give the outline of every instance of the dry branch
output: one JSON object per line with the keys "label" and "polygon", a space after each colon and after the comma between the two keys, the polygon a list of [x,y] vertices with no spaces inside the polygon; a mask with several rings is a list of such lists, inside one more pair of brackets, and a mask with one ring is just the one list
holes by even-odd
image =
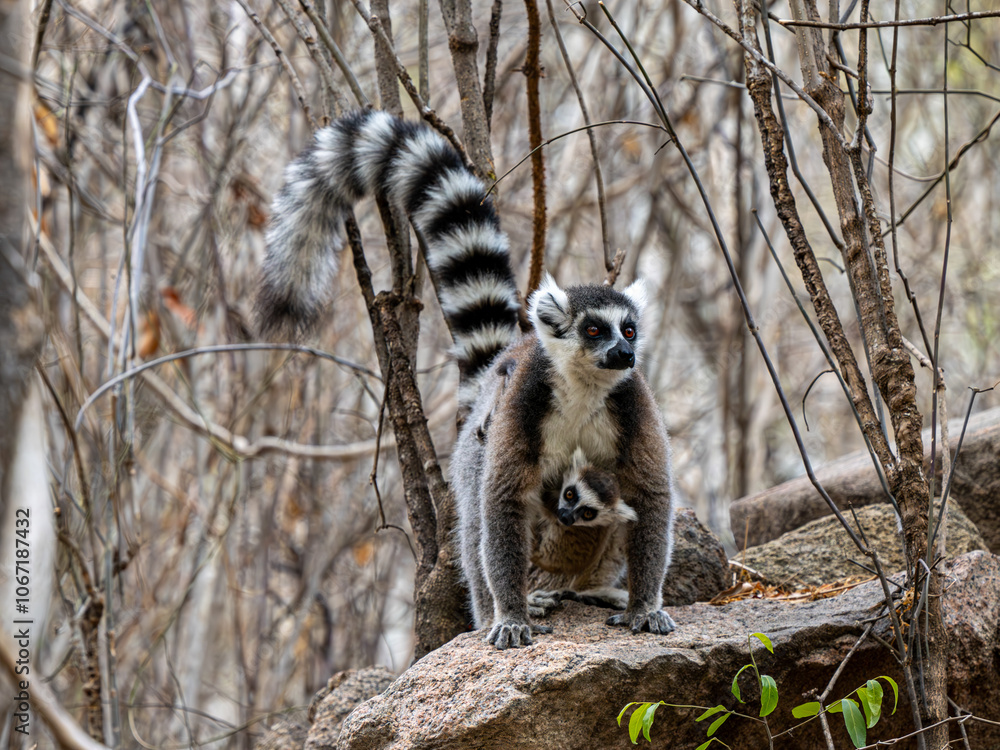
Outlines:
{"label": "dry branch", "polygon": [[540,147],[543,141],[539,95],[539,84],[542,76],[540,56],[541,38],[540,19],[536,0],[524,0],[528,21],[528,36],[526,53],[522,69],[526,82],[529,134],[529,146],[531,153],[533,196],[533,226],[529,273],[525,298],[529,298],[541,283],[545,262],[546,212],[546,197],[544,152]]}
{"label": "dry branch", "polygon": [[[371,455],[377,446],[374,439],[341,446],[329,446],[302,444],[270,436],[265,436],[253,441],[209,420],[186,404],[164,380],[152,372],[144,370],[141,374],[144,380],[175,416],[198,434],[210,439],[218,446],[227,450],[233,457],[248,458],[274,453],[282,453],[306,458],[326,460],[349,460]],[[110,325],[80,288],[73,284],[71,274],[46,237],[40,236],[39,245],[46,260],[67,292],[72,295],[79,308],[106,340],[111,339],[112,333]],[[379,448],[383,450],[392,449],[394,442],[383,440]],[[114,347],[116,351],[120,349],[120,336],[114,335]]]}
{"label": "dry branch", "polygon": [[495,168],[489,136],[490,129],[479,79],[477,57],[479,41],[472,19],[471,0],[439,0],[442,14],[449,39],[449,45],[460,98],[465,141],[475,174],[495,179]]}
{"label": "dry branch", "polygon": [[402,474],[407,511],[416,542],[418,562],[415,580],[415,657],[420,657],[443,644],[465,629],[466,617],[464,610],[466,597],[457,567],[453,532],[456,523],[453,497],[442,473],[428,429],[421,396],[413,374],[411,353],[397,317],[399,310],[418,305],[418,301],[401,299],[397,294],[375,293],[356,222],[351,218],[345,224],[360,288],[368,310],[380,365],[387,383],[388,408],[397,440],[397,456]]}

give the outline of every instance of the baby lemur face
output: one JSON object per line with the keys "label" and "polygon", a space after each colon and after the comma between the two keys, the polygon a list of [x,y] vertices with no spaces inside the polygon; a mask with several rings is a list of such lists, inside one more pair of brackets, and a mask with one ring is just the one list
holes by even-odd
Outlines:
{"label": "baby lemur face", "polygon": [[617,523],[634,521],[637,517],[633,509],[621,500],[618,484],[613,474],[597,469],[588,463],[582,449],[577,448],[574,454],[572,466],[564,478],[557,509],[557,515],[562,525],[595,526],[607,526]]}

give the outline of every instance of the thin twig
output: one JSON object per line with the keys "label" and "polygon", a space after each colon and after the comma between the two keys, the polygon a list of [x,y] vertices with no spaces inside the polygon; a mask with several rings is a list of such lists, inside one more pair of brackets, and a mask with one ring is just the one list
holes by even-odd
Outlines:
{"label": "thin twig", "polygon": [[[933,349],[931,354],[932,368],[931,445],[930,455],[929,498],[929,516],[933,519],[933,504],[936,475],[937,427],[939,400],[943,397],[944,383],[940,367],[939,347],[951,243],[951,235],[953,223],[951,179],[949,170],[945,169],[945,187],[946,227],[939,287],[939,292],[933,337]],[[944,50],[942,66],[943,74],[943,90],[942,103],[944,162],[946,166],[949,161],[949,106],[947,94],[948,82],[949,49],[947,28],[944,28]],[[933,559],[934,550],[931,544],[937,530],[932,524],[928,524],[928,560]],[[947,443],[943,443],[942,450],[946,455],[949,449]],[[945,508],[943,503],[940,512],[941,518],[945,518]]]}
{"label": "thin twig", "polygon": [[300,79],[280,44],[256,13],[245,0],[237,0],[260,34],[271,47],[276,57],[281,64],[288,76],[289,80],[311,129],[315,129],[316,125]]}
{"label": "thin twig", "polygon": [[[601,225],[604,264],[610,278],[614,269],[609,232],[609,224],[607,214],[607,203],[602,169],[597,144],[596,136],[593,130],[588,128],[587,132],[594,166],[594,171],[598,200],[598,206]],[[585,98],[572,64],[560,29],[555,17],[552,0],[546,0],[548,13],[560,53],[578,101],[584,122],[589,127],[592,123]],[[617,278],[617,270],[613,275]],[[614,283],[612,278],[610,285]]]}
{"label": "thin twig", "polygon": [[[429,107],[415,86],[406,68],[393,51],[391,58],[396,70],[397,77],[418,110],[422,118],[443,135],[460,155],[467,167],[475,174],[479,175],[479,170],[473,162],[452,128],[439,117],[436,112]],[[379,18],[367,10],[361,0],[351,0],[358,12],[365,21],[374,35],[385,45],[388,50],[393,50],[392,44]]]}
{"label": "thin twig", "polygon": [[690,6],[705,17],[736,42],[759,64],[766,68],[783,82],[806,104],[815,112],[821,124],[826,128],[831,136],[843,147],[847,145],[840,131],[833,122],[828,113],[787,74],[740,37],[737,33],[705,7],[701,0],[684,0]]}
{"label": "thin twig", "polygon": [[[334,96],[335,108],[342,107],[345,100],[340,90],[336,85],[330,64],[326,57],[317,45],[314,37],[299,17],[288,0],[275,0],[287,18],[293,25],[299,37],[305,44],[313,60],[316,64],[324,84],[324,90]],[[324,115],[329,113],[324,111]]]}
{"label": "thin twig", "polygon": [[424,101],[429,100],[430,94],[429,71],[429,55],[428,34],[429,14],[428,0],[419,0],[418,45],[418,90]]}
{"label": "thin twig", "polygon": [[616,252],[610,268],[603,282],[604,286],[614,286],[620,273],[624,261],[626,256],[626,250],[620,247]]}
{"label": "thin twig", "polygon": [[791,407],[784,392],[777,372],[768,354],[743,289],[727,244],[704,186],[693,162],[675,132],[663,106],[653,87],[647,83],[648,77],[630,43],[606,7],[601,3],[601,7],[631,53],[642,76],[634,70],[608,40],[583,16],[577,14],[578,20],[600,39],[638,81],[660,117],[664,128],[672,136],[672,140],[695,184],[707,212],[718,245],[723,255],[742,308],[747,326],[757,345],[790,427],[808,477],[852,540],[863,553],[868,554],[867,548],[848,523],[839,509],[815,475]]}
{"label": "thin twig", "polygon": [[[817,197],[814,193],[810,185],[800,170],[783,103],[783,96],[775,96],[779,118],[784,136],[784,142],[788,151],[788,160],[793,172],[821,220],[831,240],[837,248],[843,255],[844,247],[843,240],[833,227]],[[768,59],[773,62],[775,58],[773,49],[769,23],[764,19],[763,24]],[[780,86],[778,77],[772,73],[774,92],[780,92]]]}
{"label": "thin twig", "polygon": [[570,135],[594,128],[611,125],[619,125],[623,124],[643,126],[659,130],[666,130],[663,126],[653,123],[623,119],[598,122],[572,129],[547,139],[526,154],[516,163],[501,175],[495,181],[487,191],[486,195],[489,196],[496,188],[498,184],[531,157],[534,152]]}
{"label": "thin twig", "polygon": [[320,38],[344,76],[359,106],[364,107],[370,106],[370,102],[361,87],[351,67],[336,42],[332,37],[323,20],[318,14],[309,0],[299,0],[301,6],[319,33]]}
{"label": "thin twig", "polygon": [[528,22],[528,34],[526,50],[522,71],[526,79],[526,91],[529,133],[529,145],[531,152],[533,199],[532,242],[530,253],[529,273],[525,298],[529,298],[541,283],[545,260],[546,214],[546,199],[544,153],[540,146],[542,142],[541,111],[539,99],[539,84],[541,77],[541,65],[540,56],[541,36],[540,19],[536,0],[524,0]]}
{"label": "thin twig", "polygon": [[[301,444],[270,436],[265,436],[253,441],[209,420],[186,404],[167,383],[152,372],[142,372],[142,376],[147,385],[159,396],[175,415],[192,430],[212,440],[217,446],[230,452],[234,457],[249,458],[270,453],[281,453],[320,460],[347,460],[369,455],[375,448],[375,440],[366,440],[340,446],[329,446]],[[70,274],[45,235],[40,238],[40,247],[46,260],[67,292],[73,295],[75,303],[103,337],[113,341],[113,352],[121,346],[120,337],[114,334],[108,322],[80,288],[74,288]],[[388,441],[380,447],[385,450],[395,447],[395,441]]]}
{"label": "thin twig", "polygon": [[956,152],[954,157],[943,171],[936,176],[919,196],[900,215],[898,220],[882,233],[883,237],[890,232],[894,227],[903,225],[904,223],[924,201],[928,197],[932,194],[939,183],[944,179],[946,175],[957,168],[965,155],[969,153],[975,146],[986,141],[995,125],[1000,121],[1000,109],[993,115],[985,126],[972,138],[961,146]]}
{"label": "thin twig", "polygon": [[985,18],[994,18],[1000,16],[1000,10],[982,11],[923,18],[879,22],[833,23],[818,21],[786,19],[773,19],[784,27],[810,27],[824,29],[843,30],[883,28],[892,28],[914,26],[933,26],[961,22],[965,22]]}
{"label": "thin twig", "polygon": [[492,127],[493,108],[495,92],[501,17],[502,13],[502,0],[494,0],[491,10],[489,26],[490,32],[486,56],[484,76],[483,97],[484,108],[488,127]]}
{"label": "thin twig", "polygon": [[41,52],[42,45],[51,15],[51,8],[53,0],[44,0],[43,4],[39,13],[39,18],[35,36],[35,41],[32,52],[31,66],[32,70],[37,69],[39,56]]}
{"label": "thin twig", "polygon": [[120,374],[103,384],[88,397],[79,410],[74,425],[74,430],[79,430],[85,411],[105,393],[125,381],[147,370],[169,362],[204,354],[239,351],[255,351],[268,350],[301,352],[351,368],[370,377],[378,379],[378,375],[365,367],[315,348],[296,344],[282,343],[249,343],[243,344],[209,345],[169,354],[147,362]]}

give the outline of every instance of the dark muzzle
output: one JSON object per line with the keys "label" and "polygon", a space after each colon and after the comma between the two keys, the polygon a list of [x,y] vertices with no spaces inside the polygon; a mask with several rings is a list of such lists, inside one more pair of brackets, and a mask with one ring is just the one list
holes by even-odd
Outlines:
{"label": "dark muzzle", "polygon": [[619,342],[607,353],[604,365],[606,369],[610,369],[621,370],[631,368],[635,365],[635,357],[633,349],[626,342]]}

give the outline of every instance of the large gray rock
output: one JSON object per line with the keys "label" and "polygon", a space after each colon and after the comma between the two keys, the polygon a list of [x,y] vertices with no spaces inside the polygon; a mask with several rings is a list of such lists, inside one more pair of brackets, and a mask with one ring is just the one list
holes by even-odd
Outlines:
{"label": "large gray rock", "polygon": [[[967,430],[961,453],[957,459],[952,491],[955,497],[965,500],[968,517],[977,526],[991,551],[1000,553],[1000,450],[1000,407],[973,416]],[[731,530],[737,540],[747,539],[747,546],[756,546],[772,540],[813,520],[831,514],[830,509],[807,478],[803,476],[756,494],[734,501],[730,507]],[[887,501],[868,452],[859,452],[829,463],[815,470],[816,476],[841,511],[846,513],[850,509]],[[949,425],[950,446],[953,456],[962,428],[962,420],[950,420]],[[929,472],[930,431],[924,430],[925,471]],[[938,487],[940,491],[940,460],[937,460]]]}
{"label": "large gray rock", "polygon": [[[737,554],[734,559],[761,574],[768,583],[786,586],[816,586],[852,576],[869,574],[852,560],[871,567],[871,561],[859,552],[839,521],[833,515],[811,522],[774,540]],[[884,571],[889,574],[906,569],[894,511],[888,504],[857,509],[856,514],[870,545],[878,551]],[[975,525],[969,520],[957,503],[949,501],[947,519],[946,551],[951,558],[973,550],[986,550],[987,546]],[[858,531],[851,514],[846,518],[854,530]]]}
{"label": "large gray rock", "polygon": [[718,593],[730,585],[729,567],[724,548],[718,538],[698,520],[693,510],[689,508],[679,508],[675,516],[674,534],[675,538],[673,555],[663,588],[664,605],[679,606],[712,599]]}
{"label": "large gray rock", "polygon": [[381,666],[377,666],[340,672],[331,677],[326,687],[315,696],[309,709],[308,718],[311,725],[304,743],[305,750],[331,750],[336,747],[341,729],[341,722],[357,705],[379,694],[391,684],[396,677],[390,670]]}
{"label": "large gray rock", "polygon": [[[747,662],[747,633],[763,631],[774,639],[774,657],[755,644],[754,652],[762,671],[776,679],[780,697],[777,711],[768,720],[776,732],[794,725],[790,709],[824,688],[863,630],[862,621],[876,614],[883,594],[875,581],[826,600],[793,604],[764,600],[739,601],[722,607],[699,604],[669,610],[679,628],[669,636],[637,635],[602,624],[606,612],[573,604],[550,620],[555,633],[538,637],[532,647],[500,652],[485,644],[482,631],[463,635],[421,659],[379,696],[361,705],[343,723],[338,746],[341,750],[539,748],[564,750],[631,747],[624,729],[615,725],[616,713],[629,701],[655,700],[703,706],[735,705],[729,689],[733,674]],[[1000,715],[1000,680],[995,659],[1000,611],[1000,560],[985,552],[974,552],[957,559],[951,567],[942,605],[948,625],[950,694],[964,707],[985,718]],[[888,675],[904,686],[898,665],[885,648],[871,638],[859,647],[839,678],[834,697],[841,697],[874,676]],[[705,723],[693,722],[700,710],[660,708],[651,734],[659,747],[694,747],[705,740]],[[767,747],[763,731],[757,723],[732,717],[718,733],[731,747]],[[896,714],[884,716],[868,740],[900,737],[911,728],[911,715],[904,688]],[[775,748],[825,749],[816,721],[776,740]],[[965,724],[973,747],[1000,747],[1000,727],[972,722]],[[851,747],[839,716],[831,722],[836,747]],[[884,618],[874,629],[882,639],[890,638]]]}

